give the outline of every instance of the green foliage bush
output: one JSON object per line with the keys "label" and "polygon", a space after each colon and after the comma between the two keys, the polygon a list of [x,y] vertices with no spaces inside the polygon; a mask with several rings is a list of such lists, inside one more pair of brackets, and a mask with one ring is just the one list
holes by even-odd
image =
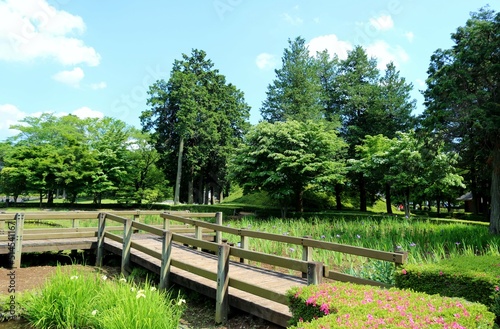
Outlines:
{"label": "green foliage bush", "polygon": [[356,285],[348,283],[337,282],[333,283],[292,288],[287,294],[292,314],[291,327],[288,329],[337,328],[461,328],[494,328],[494,314],[487,311],[487,307],[479,303],[469,302],[463,299],[443,297],[393,288],[388,290],[374,287]]}
{"label": "green foliage bush", "polygon": [[55,275],[41,289],[22,296],[19,303],[23,310],[22,316],[38,329],[59,328],[70,328],[74,329],[85,328],[106,329],[123,328],[152,329],[177,328],[183,311],[183,300],[179,298],[173,298],[167,293],[159,291],[147,282],[140,286],[128,282],[123,278],[117,281],[112,281],[105,276],[76,270],[70,271],[64,271],[58,268]]}
{"label": "green foliage bush", "polygon": [[478,302],[488,306],[491,311],[500,319],[500,258],[495,256],[461,256],[446,259],[436,263],[413,265],[407,264],[400,270],[396,272],[396,287],[401,288],[406,288],[431,294],[439,294],[443,296],[456,297],[460,297],[473,302]]}

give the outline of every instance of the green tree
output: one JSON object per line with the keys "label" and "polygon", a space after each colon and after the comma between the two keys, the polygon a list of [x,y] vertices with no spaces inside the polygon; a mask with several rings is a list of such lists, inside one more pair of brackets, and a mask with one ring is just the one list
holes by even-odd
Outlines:
{"label": "green tree", "polygon": [[294,40],[288,40],[289,48],[285,49],[282,59],[282,67],[275,70],[276,78],[268,87],[266,94],[266,100],[262,103],[261,113],[262,117],[267,121],[272,123],[293,120],[303,121],[308,119],[315,120],[323,117],[324,113],[322,105],[322,91],[317,69],[316,63],[310,55],[303,38],[298,37]]}
{"label": "green tree", "polygon": [[349,159],[350,171],[363,174],[368,180],[379,182],[385,186],[386,213],[392,214],[392,205],[391,182],[385,180],[385,176],[392,164],[389,158],[389,151],[395,141],[381,134],[378,135],[374,136],[367,135],[360,145],[355,146],[357,155],[355,159]]}
{"label": "green tree", "polygon": [[171,195],[167,189],[169,182],[165,179],[165,175],[157,166],[160,157],[150,140],[150,136],[134,129],[131,135],[126,152],[127,173],[117,194],[120,200],[127,202],[133,201],[140,205],[144,199],[147,204],[151,204],[158,201],[163,198]]}
{"label": "green tree", "polygon": [[337,135],[336,130],[332,128],[325,121],[311,121],[301,122],[290,120],[285,122],[268,123],[264,121],[253,127],[245,138],[245,143],[239,147],[232,162],[231,170],[234,178],[246,191],[259,190],[268,192],[270,196],[281,204],[283,217],[289,205],[294,205],[297,211],[303,211],[303,194],[306,189],[323,189],[333,185],[343,179],[345,168],[342,155],[346,144]]}
{"label": "green tree", "polygon": [[[213,62],[206,58],[206,52],[199,50],[193,50],[191,56],[183,54],[181,60],[175,60],[168,83],[161,79],[150,86],[148,104],[151,108],[141,113],[142,130],[151,132],[155,147],[161,157],[159,163],[169,181],[175,182],[175,191],[174,202],[183,200],[192,204],[196,196],[198,202],[202,202],[201,197],[209,184],[221,186],[226,182],[226,163],[228,155],[242,137],[248,126],[249,108],[244,100],[243,93],[233,85],[227,83],[225,77],[213,68]],[[198,181],[198,192],[193,186]]]}
{"label": "green tree", "polygon": [[[380,93],[379,78],[379,72],[376,66],[376,60],[368,58],[363,48],[358,46],[351,51],[346,59],[340,62],[340,66],[338,74],[335,80],[335,88],[331,96],[335,102],[332,105],[333,114],[328,116],[339,115],[341,122],[340,133],[349,146],[348,157],[352,159],[355,158],[355,146],[361,144],[362,139],[367,135],[375,135],[379,133],[376,125],[372,124],[373,114],[380,105],[379,97]],[[360,199],[360,210],[367,211],[367,181],[362,172],[351,175],[351,180],[356,184]]]}
{"label": "green tree", "polygon": [[[329,96],[332,100],[327,117],[339,115],[341,123],[341,135],[349,145],[349,159],[356,159],[356,146],[361,144],[366,135],[374,136],[380,134],[392,138],[399,132],[403,132],[413,127],[415,120],[411,113],[414,108],[414,102],[409,95],[413,85],[407,83],[400,75],[393,63],[389,63],[386,68],[385,75],[381,77],[378,69],[376,60],[368,57],[363,47],[357,46],[350,52],[345,60],[340,61],[338,69],[335,74],[334,82],[330,83]],[[360,199],[360,210],[366,211],[369,193],[374,196],[385,188],[377,181],[367,181],[364,171],[353,171],[350,176],[358,190]],[[385,192],[391,191],[386,185]],[[386,200],[390,200],[390,195],[386,195]]]}
{"label": "green tree", "polygon": [[21,132],[19,134],[9,139],[14,151],[5,161],[19,172],[27,172],[26,183],[27,190],[35,191],[40,194],[40,203],[45,193],[49,204],[53,202],[55,193],[59,190],[64,190],[70,195],[70,199],[74,200],[77,194],[83,191],[86,186],[90,182],[95,163],[89,151],[86,136],[86,125],[84,121],[72,115],[59,117],[46,113],[39,117],[28,117],[23,119],[21,124],[12,126]]}
{"label": "green tree", "polygon": [[88,190],[89,194],[93,195],[93,202],[100,205],[104,194],[113,195],[121,188],[125,188],[125,183],[129,174],[131,164],[128,161],[129,146],[132,141],[134,129],[121,120],[108,117],[100,119],[89,119],[87,130],[88,142],[90,149],[98,163],[93,173],[93,181]]}
{"label": "green tree", "polygon": [[490,184],[491,211],[490,216],[490,232],[494,234],[500,234],[500,93],[499,89],[500,63],[500,13],[496,13],[488,8],[483,8],[478,13],[473,13],[464,26],[458,28],[456,32],[452,34],[453,47],[449,49],[438,49],[432,56],[428,71],[427,88],[424,93],[426,108],[423,117],[425,126],[439,134],[450,143],[454,144],[462,153],[468,153],[467,158],[473,158],[489,168],[491,177]]}

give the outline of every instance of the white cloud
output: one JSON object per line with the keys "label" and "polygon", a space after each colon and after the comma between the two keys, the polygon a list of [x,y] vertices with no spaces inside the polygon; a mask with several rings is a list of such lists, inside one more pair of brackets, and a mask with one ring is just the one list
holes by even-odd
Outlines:
{"label": "white cloud", "polygon": [[84,77],[84,73],[82,69],[78,67],[77,67],[72,70],[68,71],[63,71],[59,72],[52,76],[53,79],[62,83],[75,87],[79,87],[80,80],[81,81]]}
{"label": "white cloud", "polygon": [[108,87],[107,86],[106,82],[102,81],[98,83],[94,83],[90,84],[90,88],[94,90],[104,89]]}
{"label": "white cloud", "polygon": [[297,26],[302,25],[303,21],[303,19],[297,16],[293,16],[287,13],[284,13],[282,16],[285,21],[290,24],[294,26]]}
{"label": "white cloud", "polygon": [[277,65],[278,61],[275,55],[274,55],[267,53],[260,53],[256,58],[256,64],[259,69],[264,70],[270,70],[274,69]]}
{"label": "white cloud", "polygon": [[319,36],[312,39],[307,45],[311,56],[315,56],[317,52],[320,52],[326,49],[332,57],[335,53],[341,59],[346,59],[349,51],[353,49],[353,46],[348,42],[339,40],[335,34],[331,34],[329,35]]}
{"label": "white cloud", "polygon": [[0,60],[24,62],[31,61],[42,58],[54,59],[64,65],[74,65],[85,63],[91,66],[97,66],[100,61],[100,56],[95,49],[84,44],[82,40],[74,36],[85,32],[85,25],[82,18],[51,6],[46,0],[6,0],[0,2],[0,49]]}
{"label": "white cloud", "polygon": [[420,79],[416,79],[415,82],[416,87],[419,89],[425,89],[427,86],[425,80]]}
{"label": "white cloud", "polygon": [[368,56],[377,58],[377,66],[380,70],[384,70],[387,64],[392,61],[397,66],[409,60],[409,56],[403,48],[399,46],[392,47],[386,42],[382,40],[378,40],[371,44],[365,47]]}
{"label": "white cloud", "polygon": [[383,31],[392,29],[394,25],[394,23],[391,16],[389,15],[381,15],[377,17],[372,17],[369,21],[372,26],[376,29],[380,31]]}
{"label": "white cloud", "polygon": [[405,36],[410,43],[413,41],[414,37],[414,33],[410,31],[408,32],[407,33],[406,31]]}
{"label": "white cloud", "polygon": [[11,104],[0,104],[0,140],[3,140],[8,137],[13,136],[19,133],[21,131],[10,129],[10,126],[16,124],[20,124],[17,122],[27,116],[27,114],[23,112],[15,106]]}
{"label": "white cloud", "polygon": [[72,114],[82,119],[89,118],[103,118],[104,116],[105,115],[101,112],[93,110],[85,106],[75,110],[70,114]]}

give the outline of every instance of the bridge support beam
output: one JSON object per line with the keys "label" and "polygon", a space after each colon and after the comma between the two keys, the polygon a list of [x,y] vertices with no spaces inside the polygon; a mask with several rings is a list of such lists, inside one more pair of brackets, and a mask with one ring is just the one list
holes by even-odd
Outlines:
{"label": "bridge support beam", "polygon": [[[221,212],[217,212],[215,218],[215,224],[220,225],[222,226],[223,218],[223,213]],[[220,244],[222,243],[222,232],[218,230],[215,233],[215,243]]]}
{"label": "bridge support beam", "polygon": [[11,257],[13,257],[12,265],[11,265],[13,269],[22,267],[21,266],[22,243],[23,239],[24,221],[24,214],[22,213],[16,213],[16,218],[15,216],[16,221],[14,242],[14,248],[12,252],[11,250]]}
{"label": "bridge support beam", "polygon": [[165,231],[163,235],[162,248],[162,254],[160,274],[160,278],[159,289],[168,289],[170,286],[170,282],[169,278],[170,274],[170,266],[172,258],[171,252],[172,248],[172,231]]}
{"label": "bridge support beam", "polygon": [[96,265],[97,267],[101,267],[103,263],[104,253],[104,238],[105,234],[106,214],[104,213],[99,213],[98,218],[98,225],[97,240],[96,261]]}
{"label": "bridge support beam", "polygon": [[123,242],[122,256],[121,263],[121,271],[122,275],[126,276],[129,274],[130,266],[130,257],[131,249],[132,235],[133,231],[132,228],[132,224],[133,220],[129,218],[128,217],[124,223]]}
{"label": "bridge support beam", "polygon": [[230,246],[221,244],[218,247],[218,262],[217,279],[216,302],[216,307],[215,322],[218,324],[222,323],[223,324],[227,322],[228,315],[229,311],[229,298],[228,294],[229,276],[228,274],[229,270],[229,262]]}
{"label": "bridge support beam", "polygon": [[308,270],[307,277],[308,285],[319,284],[321,283],[323,275],[323,264],[322,262],[318,262],[310,261],[312,262],[308,262]]}

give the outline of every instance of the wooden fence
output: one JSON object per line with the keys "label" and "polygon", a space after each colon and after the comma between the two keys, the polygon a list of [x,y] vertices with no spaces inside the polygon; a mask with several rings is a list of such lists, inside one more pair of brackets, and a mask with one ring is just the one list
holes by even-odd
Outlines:
{"label": "wooden fence", "polygon": [[[123,211],[119,212],[59,212],[0,214],[0,243],[5,241],[13,243],[14,267],[20,267],[23,240],[62,239],[89,237],[95,237],[97,242],[97,265],[101,267],[104,254],[105,238],[123,244],[121,267],[122,273],[127,273],[130,267],[131,248],[140,251],[161,261],[160,278],[160,288],[166,288],[170,285],[169,280],[170,267],[173,266],[217,282],[216,299],[216,320],[219,324],[227,318],[228,306],[228,286],[283,304],[287,304],[286,297],[271,291],[263,287],[250,284],[235,278],[229,279],[229,257],[232,256],[246,264],[249,260],[283,268],[302,272],[308,284],[319,284],[323,277],[335,280],[379,286],[388,286],[382,283],[353,276],[330,270],[321,263],[313,260],[313,250],[316,248],[391,262],[399,266],[406,261],[407,256],[406,252],[388,252],[327,242],[304,237],[296,237],[222,226],[222,213],[204,213],[141,211]],[[218,261],[217,273],[171,258],[171,252],[173,242],[216,253]],[[250,239],[263,239],[302,246],[302,260],[295,259],[253,251],[248,248]],[[160,237],[162,242],[161,252],[150,249],[132,240],[134,231],[143,231]],[[72,228],[24,229],[25,220],[70,220]],[[162,225],[150,225],[139,222],[141,215],[158,215],[164,220]],[[222,233],[234,235],[241,241],[237,247],[222,243]],[[79,221],[97,218],[97,227],[80,227]],[[213,242],[203,240],[203,234],[213,233]],[[194,218],[214,218],[214,223]],[[119,223],[119,225],[107,225],[108,221]],[[174,226],[172,221],[183,224]],[[123,232],[122,236],[111,232]],[[194,236],[187,236],[182,233],[190,233]]]}

